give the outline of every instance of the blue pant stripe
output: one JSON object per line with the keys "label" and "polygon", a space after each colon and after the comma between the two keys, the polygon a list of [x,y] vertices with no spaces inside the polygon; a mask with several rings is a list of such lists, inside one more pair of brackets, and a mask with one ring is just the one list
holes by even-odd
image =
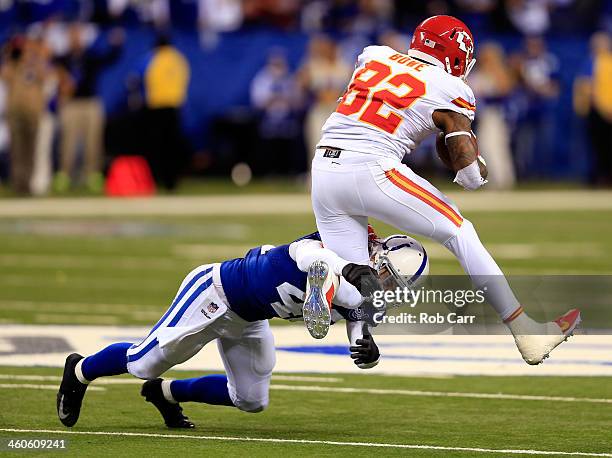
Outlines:
{"label": "blue pant stripe", "polygon": [[147,345],[138,352],[134,354],[130,355],[128,353],[128,362],[133,362],[138,360],[144,356],[158,344],[158,342],[157,338],[155,338]]}
{"label": "blue pant stripe", "polygon": [[210,278],[199,286],[193,294],[188,298],[180,309],[166,327],[174,327],[178,322],[186,311],[189,308],[196,298],[200,296],[212,283],[212,278]]}
{"label": "blue pant stripe", "polygon": [[213,269],[213,267],[210,267],[194,276],[188,283],[179,293],[173,303],[162,317],[156,324],[152,329],[145,339],[139,344],[136,346],[139,346],[158,329],[173,311],[177,305],[198,280],[210,273]]}

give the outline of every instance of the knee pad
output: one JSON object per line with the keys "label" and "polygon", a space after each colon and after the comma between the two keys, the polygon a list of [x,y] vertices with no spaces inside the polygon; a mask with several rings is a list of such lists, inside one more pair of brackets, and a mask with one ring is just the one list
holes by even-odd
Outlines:
{"label": "knee pad", "polygon": [[252,400],[246,399],[238,398],[233,401],[235,405],[239,410],[249,413],[257,413],[261,412],[267,408],[269,402],[268,399],[262,400]]}

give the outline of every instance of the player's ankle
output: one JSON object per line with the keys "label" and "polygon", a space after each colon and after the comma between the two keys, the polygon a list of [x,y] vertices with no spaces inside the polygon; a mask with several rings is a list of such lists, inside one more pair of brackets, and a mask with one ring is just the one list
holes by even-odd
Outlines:
{"label": "player's ankle", "polygon": [[161,390],[164,398],[169,402],[173,404],[178,404],[178,403],[172,394],[171,387],[172,380],[163,380],[161,383]]}
{"label": "player's ankle", "polygon": [[84,358],[77,362],[75,366],[75,375],[78,381],[84,385],[88,385],[91,381],[86,378],[83,373],[82,366],[82,365],[85,360],[85,358]]}
{"label": "player's ankle", "polygon": [[532,334],[535,329],[541,326],[541,324],[532,319],[524,310],[522,306],[521,306],[507,318],[504,320],[504,324],[509,328],[513,335],[524,334]]}

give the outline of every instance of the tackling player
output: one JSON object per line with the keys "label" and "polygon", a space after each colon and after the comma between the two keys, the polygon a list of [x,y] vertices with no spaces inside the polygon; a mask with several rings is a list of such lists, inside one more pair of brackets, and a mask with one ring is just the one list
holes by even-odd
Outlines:
{"label": "tackling player", "polygon": [[[367,218],[373,216],[406,232],[428,237],[442,244],[454,254],[477,288],[488,291],[487,299],[510,329],[522,356],[528,364],[539,364],[558,345],[571,335],[580,321],[580,311],[574,310],[549,323],[537,323],[526,314],[511,290],[502,272],[480,241],[473,226],[444,194],[401,162],[404,155],[411,152],[427,135],[441,132],[437,151],[456,174],[454,181],[467,190],[474,190],[486,183],[486,165],[480,158],[471,125],[476,111],[474,95],[465,80],[475,62],[473,35],[465,24],[452,16],[434,16],[423,21],[415,30],[408,54],[403,54],[387,46],[368,46],[359,57],[351,81],[336,110],[325,123],[312,165],[312,201],[318,229],[326,247],[353,263],[369,264]],[[323,316],[320,326],[329,325]]]}
{"label": "tackling player", "polygon": [[[290,244],[275,247],[267,245],[251,249],[244,257],[196,268],[183,281],[170,307],[144,340],[137,344],[115,343],[86,358],[76,353],[67,356],[62,380],[57,397],[57,411],[60,421],[67,426],[73,426],[78,420],[87,385],[96,378],[129,373],[146,381],[142,388],[142,395],[158,409],[169,427],[190,428],[195,426],[183,415],[179,402],[191,401],[236,407],[247,412],[259,412],[266,408],[271,375],[275,362],[274,340],[267,320],[271,318],[301,319],[303,301],[321,300],[329,311],[333,302],[332,320],[337,321],[346,318],[351,356],[357,366],[363,369],[374,367],[380,358],[378,348],[363,324],[359,307],[363,298],[352,282],[357,282],[369,268],[347,262],[323,246],[316,232]],[[215,338],[227,375],[214,375],[184,380],[164,381],[158,377],[172,367],[191,358]],[[306,277],[310,266],[312,271],[323,271],[326,281],[320,284]]]}

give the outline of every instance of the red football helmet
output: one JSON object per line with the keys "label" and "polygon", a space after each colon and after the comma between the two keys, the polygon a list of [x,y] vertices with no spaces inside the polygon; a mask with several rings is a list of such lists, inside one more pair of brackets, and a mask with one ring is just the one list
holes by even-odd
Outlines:
{"label": "red football helmet", "polygon": [[424,20],[414,31],[408,55],[442,67],[451,75],[465,79],[475,63],[474,54],[474,42],[472,33],[464,23],[455,17],[444,15],[437,15]]}

